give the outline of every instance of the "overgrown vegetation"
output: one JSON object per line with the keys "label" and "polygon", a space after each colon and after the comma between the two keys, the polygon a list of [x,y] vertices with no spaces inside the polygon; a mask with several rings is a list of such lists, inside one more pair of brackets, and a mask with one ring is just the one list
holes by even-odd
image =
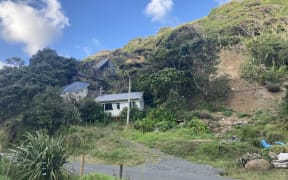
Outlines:
{"label": "overgrown vegetation", "polygon": [[262,34],[249,42],[247,46],[249,51],[251,55],[251,59],[247,63],[242,66],[242,76],[247,79],[252,80],[258,81],[262,84],[277,83],[284,81],[287,74],[287,55],[286,55],[288,48],[288,42],[279,35],[275,34],[266,33]]}
{"label": "overgrown vegetation", "polygon": [[69,155],[63,145],[64,141],[61,137],[55,138],[50,137],[42,132],[38,132],[34,135],[27,133],[25,137],[26,140],[20,146],[16,146],[12,151],[15,159],[11,165],[11,169],[8,174],[14,179],[24,180],[29,179],[33,180],[64,179],[69,179],[69,174],[67,170],[63,165],[67,163]]}
{"label": "overgrown vegetation", "polygon": [[138,164],[143,162],[143,156],[132,147],[130,147],[130,143],[121,137],[120,134],[121,130],[123,130],[124,126],[116,124],[110,124],[109,127],[82,126],[73,126],[69,128],[67,132],[64,133],[65,137],[65,142],[69,148],[72,152],[73,156],[76,157],[82,154],[86,154],[92,162],[96,161],[111,164],[118,164],[123,163],[126,165],[133,165]]}

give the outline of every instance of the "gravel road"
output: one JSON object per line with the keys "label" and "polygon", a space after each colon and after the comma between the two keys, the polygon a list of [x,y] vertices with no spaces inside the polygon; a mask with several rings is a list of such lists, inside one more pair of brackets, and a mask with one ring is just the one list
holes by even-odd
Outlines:
{"label": "gravel road", "polygon": [[[193,163],[187,161],[180,158],[173,157],[173,156],[166,155],[163,159],[156,163],[147,163],[139,165],[132,167],[124,167],[123,177],[129,177],[129,180],[229,180],[229,178],[222,177],[218,175],[220,171],[208,165]],[[119,174],[119,166],[114,166],[97,164],[85,163],[84,170],[84,174],[95,173],[99,173],[111,175]],[[74,161],[68,166],[73,172],[78,174],[80,167],[80,162]]]}

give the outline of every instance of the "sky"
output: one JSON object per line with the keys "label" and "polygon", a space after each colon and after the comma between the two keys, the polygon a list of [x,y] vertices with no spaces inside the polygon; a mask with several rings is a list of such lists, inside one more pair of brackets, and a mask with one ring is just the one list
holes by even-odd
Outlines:
{"label": "sky", "polygon": [[79,60],[103,50],[113,50],[122,47],[132,39],[139,37],[145,37],[156,34],[160,28],[168,26],[175,27],[184,23],[193,21],[208,15],[211,10],[231,0],[0,0],[0,61],[12,57],[19,57],[28,62],[29,58],[39,50],[46,48],[54,49],[60,55],[67,57],[73,57]]}

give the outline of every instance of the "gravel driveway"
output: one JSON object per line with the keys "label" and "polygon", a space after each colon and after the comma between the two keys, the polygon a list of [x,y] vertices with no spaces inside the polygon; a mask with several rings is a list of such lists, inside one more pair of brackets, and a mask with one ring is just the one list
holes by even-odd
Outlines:
{"label": "gravel driveway", "polygon": [[[123,177],[129,177],[129,180],[229,180],[229,178],[225,178],[218,175],[220,171],[208,165],[193,163],[189,162],[185,160],[167,155],[165,158],[156,163],[147,163],[140,165],[132,167],[124,167]],[[85,163],[84,170],[84,174],[95,173],[99,173],[111,175],[117,175],[118,177],[119,171],[119,166],[114,166],[97,164]],[[69,165],[74,173],[79,174],[80,162],[74,161]]]}

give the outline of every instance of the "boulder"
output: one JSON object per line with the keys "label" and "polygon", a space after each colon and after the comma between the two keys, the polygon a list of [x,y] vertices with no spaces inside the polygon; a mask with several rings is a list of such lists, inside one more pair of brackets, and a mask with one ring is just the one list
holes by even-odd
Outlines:
{"label": "boulder", "polygon": [[271,169],[271,165],[270,164],[267,160],[263,159],[254,159],[256,160],[252,160],[247,163],[246,162],[245,169],[250,170],[267,170]]}
{"label": "boulder", "polygon": [[261,159],[261,155],[256,153],[248,153],[240,157],[238,161],[238,165],[241,167],[245,167],[246,163],[247,163],[252,160],[259,159]]}

